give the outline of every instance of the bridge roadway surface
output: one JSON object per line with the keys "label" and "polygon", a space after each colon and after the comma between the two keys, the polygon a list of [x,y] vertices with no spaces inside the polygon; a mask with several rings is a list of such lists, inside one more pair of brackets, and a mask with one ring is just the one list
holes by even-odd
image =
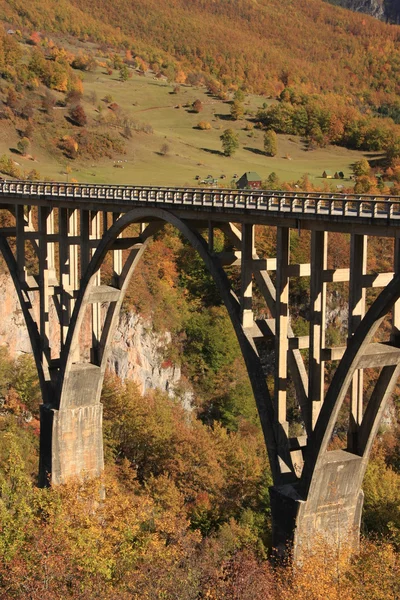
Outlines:
{"label": "bridge roadway surface", "polygon": [[47,205],[124,213],[135,207],[156,207],[174,211],[181,218],[200,220],[247,222],[261,224],[299,228],[358,232],[371,235],[394,236],[393,228],[400,227],[400,196],[391,196],[277,191],[216,189],[88,184],[74,184],[18,181],[2,181],[0,185],[0,204]]}

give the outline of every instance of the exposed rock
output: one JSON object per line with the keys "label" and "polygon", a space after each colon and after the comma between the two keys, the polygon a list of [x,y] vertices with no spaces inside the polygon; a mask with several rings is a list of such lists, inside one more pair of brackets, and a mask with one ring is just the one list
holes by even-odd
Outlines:
{"label": "exposed rock", "polygon": [[[143,393],[149,389],[159,389],[167,392],[171,396],[175,395],[174,391],[181,382],[181,368],[164,359],[164,350],[171,340],[170,333],[159,334],[152,331],[151,326],[134,313],[126,313],[122,312],[111,350],[109,361],[110,368],[123,380],[127,379],[135,381]],[[31,352],[31,346],[22,311],[11,278],[5,274],[0,274],[0,304],[2,308],[2,317],[0,321],[0,344],[7,347],[11,357],[16,357],[21,354]],[[89,330],[84,322],[83,327],[84,347],[83,354],[88,358],[87,346],[91,335]],[[59,333],[55,327],[55,331],[51,338],[51,344],[57,346],[59,342]],[[189,407],[190,403],[190,394],[185,393],[183,397],[183,403]],[[50,306],[50,320],[55,312],[55,308]]]}
{"label": "exposed rock", "polygon": [[23,353],[31,353],[31,347],[30,341],[23,315],[16,292],[11,279],[8,275],[0,274],[0,304],[1,308],[0,331],[0,344],[7,347],[11,356],[15,357]]}
{"label": "exposed rock", "polygon": [[333,4],[338,5],[353,11],[368,14],[378,19],[395,23],[400,23],[400,0],[325,0]]}
{"label": "exposed rock", "polygon": [[173,365],[168,361],[163,360],[163,351],[171,341],[170,333],[159,334],[152,331],[151,326],[134,313],[121,313],[120,321],[115,335],[109,360],[110,368],[123,380],[128,379],[136,381],[143,393],[149,389],[156,388],[167,392],[172,396],[174,387],[178,384],[181,378],[181,368]]}

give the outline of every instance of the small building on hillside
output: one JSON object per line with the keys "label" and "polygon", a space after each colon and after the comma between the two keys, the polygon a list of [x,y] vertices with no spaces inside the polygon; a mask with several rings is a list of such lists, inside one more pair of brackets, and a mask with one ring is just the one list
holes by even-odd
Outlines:
{"label": "small building on hillside", "polygon": [[334,176],[331,171],[327,170],[323,170],[325,171],[322,174],[322,178],[332,179]]}
{"label": "small building on hillside", "polygon": [[238,180],[236,183],[238,189],[260,189],[262,184],[261,177],[255,172],[245,172]]}

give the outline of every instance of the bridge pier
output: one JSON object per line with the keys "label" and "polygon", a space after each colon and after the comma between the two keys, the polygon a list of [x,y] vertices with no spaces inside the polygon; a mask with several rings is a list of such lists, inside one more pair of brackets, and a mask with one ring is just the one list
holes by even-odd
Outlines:
{"label": "bridge pier", "polygon": [[65,482],[69,479],[79,477],[99,477],[104,469],[103,448],[102,419],[103,409],[100,399],[101,389],[103,378],[100,367],[90,363],[72,364],[63,382],[61,408],[56,408],[50,405],[41,405],[41,428],[40,469],[39,478],[42,485],[51,483],[56,485]]}
{"label": "bridge pier", "polygon": [[363,469],[362,458],[346,451],[339,450],[326,453],[324,460],[314,473],[313,483],[306,497],[302,494],[300,484],[289,484],[272,487],[270,491],[272,519],[273,546],[281,556],[290,551],[295,561],[300,561],[307,552],[322,545],[337,548],[346,548],[354,552],[359,546],[360,525],[364,495],[361,488]]}
{"label": "bridge pier", "polygon": [[55,485],[64,483],[70,479],[86,477],[100,477],[104,468],[102,418],[103,406],[99,403],[85,406],[58,410],[43,405],[41,409],[41,432],[39,478],[40,485],[45,486],[50,484]]}

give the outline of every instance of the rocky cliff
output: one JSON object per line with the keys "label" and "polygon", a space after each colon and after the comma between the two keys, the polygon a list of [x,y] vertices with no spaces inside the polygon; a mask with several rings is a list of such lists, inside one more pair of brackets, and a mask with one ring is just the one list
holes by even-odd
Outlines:
{"label": "rocky cliff", "polygon": [[[163,359],[163,349],[171,342],[170,333],[158,334],[152,331],[151,326],[134,313],[121,313],[119,325],[113,343],[109,361],[110,368],[123,380],[128,379],[135,381],[143,393],[149,389],[160,389],[174,396],[174,390],[181,381],[181,372],[180,368]],[[11,278],[5,274],[0,274],[0,305],[2,309],[0,323],[0,344],[7,347],[12,357],[31,352],[30,341],[18,300]]]}
{"label": "rocky cliff", "polygon": [[338,5],[351,10],[368,14],[379,19],[394,23],[400,23],[400,0],[326,0],[333,4]]}

